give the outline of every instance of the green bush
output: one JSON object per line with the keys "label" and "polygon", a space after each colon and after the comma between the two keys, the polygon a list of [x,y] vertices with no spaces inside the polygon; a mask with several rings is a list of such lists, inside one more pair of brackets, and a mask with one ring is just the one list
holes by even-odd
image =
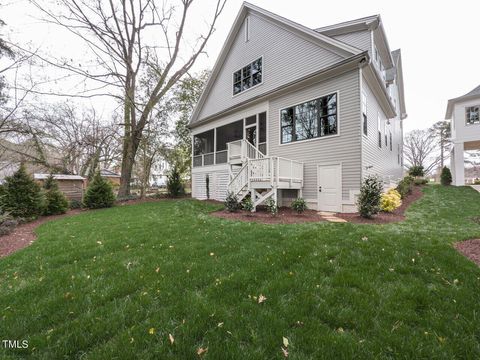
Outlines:
{"label": "green bush", "polygon": [[43,186],[45,190],[45,201],[43,211],[43,215],[54,215],[66,213],[68,209],[68,202],[64,194],[59,190],[57,182],[51,174],[45,181]]}
{"label": "green bush", "polygon": [[450,170],[448,167],[444,166],[442,170],[440,178],[441,178],[441,184],[447,186],[451,184],[452,182],[452,175]]}
{"label": "green bush", "polygon": [[410,176],[417,177],[422,177],[425,175],[424,172],[424,167],[422,166],[413,166],[409,169],[408,173]]}
{"label": "green bush", "polygon": [[417,178],[419,179],[414,179],[414,184],[418,186],[422,185],[426,185],[428,183],[428,179],[422,178]]}
{"label": "green bush", "polygon": [[273,216],[276,216],[278,213],[278,208],[275,199],[272,198],[274,197],[270,197],[266,202],[267,211]]}
{"label": "green bush", "polygon": [[383,183],[379,177],[374,175],[370,175],[365,177],[361,186],[360,193],[357,204],[358,210],[361,216],[365,218],[371,218],[380,211],[380,204],[381,196],[383,189]]}
{"label": "green bush", "polygon": [[402,199],[403,199],[413,192],[413,188],[414,178],[410,176],[405,176],[398,184],[396,188],[396,189],[399,193],[400,194]]}
{"label": "green bush", "polygon": [[243,200],[242,205],[243,210],[250,212],[252,212],[254,209],[254,205],[252,200],[250,196],[248,196]]}
{"label": "green bush", "polygon": [[5,178],[5,182],[3,187],[4,194],[2,200],[2,207],[4,211],[15,217],[21,217],[27,219],[35,217],[41,214],[43,203],[43,197],[39,185],[34,181],[32,177],[28,175],[23,163],[18,170],[11,176]]}
{"label": "green bush", "polygon": [[[480,185],[480,179],[478,178],[476,178],[473,183],[475,185]],[[0,193],[1,195],[1,191]]]}
{"label": "green bush", "polygon": [[71,201],[70,199],[69,208],[72,209],[78,209],[82,208],[82,202],[80,200],[76,199],[72,199]]}
{"label": "green bush", "polygon": [[91,182],[88,186],[86,193],[83,200],[84,206],[90,209],[105,208],[113,206],[115,199],[113,191],[112,186],[109,181],[100,176],[98,171]]}
{"label": "green bush", "polygon": [[224,202],[225,208],[227,211],[231,212],[235,212],[240,209],[241,204],[239,202],[237,197],[234,193],[230,192],[229,192]]}
{"label": "green bush", "polygon": [[291,208],[299,214],[303,213],[304,211],[308,209],[306,201],[302,198],[298,198],[291,203]]}
{"label": "green bush", "polygon": [[167,191],[170,197],[177,197],[183,195],[184,195],[185,192],[183,183],[181,177],[181,175],[176,165],[174,165],[167,177]]}

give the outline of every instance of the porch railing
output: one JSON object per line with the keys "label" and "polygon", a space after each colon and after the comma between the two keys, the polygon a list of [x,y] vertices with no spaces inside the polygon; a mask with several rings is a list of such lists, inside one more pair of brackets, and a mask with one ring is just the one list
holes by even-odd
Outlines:
{"label": "porch railing", "polygon": [[227,143],[227,149],[228,153],[227,157],[229,162],[239,160],[242,162],[246,161],[248,159],[260,159],[266,156],[258,149],[248,141],[244,139],[239,140]]}

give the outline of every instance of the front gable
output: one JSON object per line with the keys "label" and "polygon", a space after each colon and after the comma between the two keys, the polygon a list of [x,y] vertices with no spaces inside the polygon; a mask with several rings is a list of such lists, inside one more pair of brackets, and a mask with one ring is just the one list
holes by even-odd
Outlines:
{"label": "front gable", "polygon": [[[192,117],[190,125],[193,126],[225,110],[268,93],[284,85],[339,62],[361,51],[322,35],[282,18],[278,19],[272,17],[270,13],[260,12],[248,5],[244,5],[234,25],[224,48],[213,70],[210,78]],[[233,74],[240,69],[262,57],[262,83],[236,95],[233,94]],[[245,34],[245,21],[248,17],[248,39]]]}

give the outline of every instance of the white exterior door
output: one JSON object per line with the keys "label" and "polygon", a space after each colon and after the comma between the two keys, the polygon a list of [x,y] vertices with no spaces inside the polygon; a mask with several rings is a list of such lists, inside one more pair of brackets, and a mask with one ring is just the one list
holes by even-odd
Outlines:
{"label": "white exterior door", "polygon": [[341,164],[333,164],[331,165],[318,165],[317,176],[318,211],[341,212]]}

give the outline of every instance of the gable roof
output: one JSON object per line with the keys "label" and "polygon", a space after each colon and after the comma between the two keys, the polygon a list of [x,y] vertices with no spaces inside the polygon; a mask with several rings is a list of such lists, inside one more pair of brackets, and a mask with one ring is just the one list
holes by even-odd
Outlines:
{"label": "gable roof", "polygon": [[480,98],[480,85],[479,85],[469,92],[459,97],[448,100],[448,103],[446,112],[445,119],[451,119],[453,111],[453,108],[455,104],[461,101],[474,100],[472,99]]}
{"label": "gable roof", "polygon": [[266,19],[315,43],[337,54],[345,59],[355,55],[361,54],[362,50],[329,37],[316,31],[290,20],[247,2],[244,2],[242,5],[218,57],[215,63],[210,76],[195,108],[192,114],[189,125],[190,126],[198,121],[199,114],[230,50],[236,35],[240,28],[247,13],[252,13]]}
{"label": "gable roof", "polygon": [[316,29],[314,30],[328,36],[336,36],[365,30],[376,31],[373,35],[380,37],[380,39],[385,46],[384,54],[386,57],[387,61],[384,65],[388,68],[394,65],[392,56],[381,17],[379,14],[370,16],[322,27]]}
{"label": "gable roof", "polygon": [[[63,174],[53,174],[53,178],[56,180],[78,180],[82,181],[86,179],[85,178],[81,176],[77,175]],[[37,180],[46,180],[50,175],[51,174],[43,173],[35,173],[34,175],[34,179]]]}

